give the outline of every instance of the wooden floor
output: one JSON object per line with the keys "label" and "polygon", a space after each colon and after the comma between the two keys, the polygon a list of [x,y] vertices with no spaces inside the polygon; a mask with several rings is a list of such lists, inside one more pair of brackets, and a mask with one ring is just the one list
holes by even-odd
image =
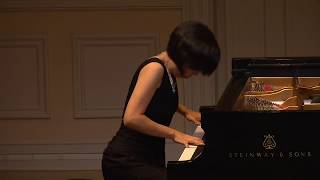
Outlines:
{"label": "wooden floor", "polygon": [[103,180],[102,172],[100,171],[0,171],[0,180]]}

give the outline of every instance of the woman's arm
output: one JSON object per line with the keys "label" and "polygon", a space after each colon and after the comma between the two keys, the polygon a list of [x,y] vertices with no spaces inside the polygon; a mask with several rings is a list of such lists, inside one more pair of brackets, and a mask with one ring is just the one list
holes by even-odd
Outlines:
{"label": "woman's arm", "polygon": [[181,104],[179,104],[178,108],[178,112],[184,116],[185,118],[197,125],[200,125],[201,120],[201,116],[200,112],[197,112],[192,110]]}
{"label": "woman's arm", "polygon": [[124,125],[135,130],[148,135],[159,137],[163,137],[171,139],[176,142],[188,146],[188,144],[201,145],[203,144],[203,141],[199,138],[188,135],[178,131],[174,129],[160,124],[153,121],[146,116],[144,114],[148,105],[150,102],[156,90],[156,89],[160,87],[164,71],[163,67],[158,63],[154,62],[147,65],[141,70],[135,87],[131,96],[128,102],[124,115]]}

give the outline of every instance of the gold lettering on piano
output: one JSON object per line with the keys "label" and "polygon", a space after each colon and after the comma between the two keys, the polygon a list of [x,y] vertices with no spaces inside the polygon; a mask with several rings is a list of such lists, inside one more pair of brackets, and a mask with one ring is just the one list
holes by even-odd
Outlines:
{"label": "gold lettering on piano", "polygon": [[265,138],[263,142],[263,147],[268,150],[271,150],[275,148],[276,147],[276,143],[274,139],[274,136],[269,134],[264,136]]}
{"label": "gold lettering on piano", "polygon": [[305,159],[310,158],[312,157],[312,153],[309,151],[293,151],[285,152],[279,151],[281,152],[228,152],[228,158],[233,159],[272,159],[274,158],[279,160],[280,159]]}
{"label": "gold lettering on piano", "polygon": [[262,143],[263,148],[267,151],[263,151],[243,152],[227,152],[227,155],[229,159],[240,159],[244,160],[248,159],[275,159],[279,160],[292,159],[309,159],[313,157],[313,155],[311,151],[283,151],[279,150],[275,151],[274,150],[277,145],[277,144],[275,140],[274,135],[268,134],[264,136],[264,140]]}
{"label": "gold lettering on piano", "polygon": [[311,157],[312,156],[311,152],[289,152],[288,154],[289,158],[300,158]]}

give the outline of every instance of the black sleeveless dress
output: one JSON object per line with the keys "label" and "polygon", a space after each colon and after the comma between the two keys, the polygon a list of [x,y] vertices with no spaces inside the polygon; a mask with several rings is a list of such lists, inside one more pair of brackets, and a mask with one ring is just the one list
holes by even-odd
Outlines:
{"label": "black sleeveless dress", "polygon": [[[121,125],[115,136],[113,138],[109,143],[103,154],[103,165],[107,168],[123,168],[139,166],[146,166],[165,167],[165,138],[161,138],[147,135],[136,131],[125,126],[122,121]],[[123,112],[124,113],[128,102],[136,84],[141,69],[146,65],[152,62],[160,63],[164,69],[164,73],[160,87],[156,91],[146,110],[145,115],[155,122],[166,126],[170,125],[172,118],[178,107],[178,91],[175,77],[171,75],[171,81],[167,70],[162,61],[156,58],[152,58],[143,62],[136,71],[130,85]]]}

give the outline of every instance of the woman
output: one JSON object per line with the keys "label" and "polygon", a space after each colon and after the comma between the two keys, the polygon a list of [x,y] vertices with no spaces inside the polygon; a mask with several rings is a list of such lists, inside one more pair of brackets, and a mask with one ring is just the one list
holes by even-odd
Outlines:
{"label": "woman", "polygon": [[165,137],[186,146],[190,144],[195,145],[203,145],[203,141],[196,137],[191,136],[169,127],[172,118],[175,112],[179,112],[189,120],[196,124],[200,124],[200,113],[192,110],[178,103],[178,91],[176,83],[176,77],[181,78],[188,78],[199,73],[206,75],[211,75],[216,68],[220,58],[220,52],[218,44],[213,34],[207,26],[199,22],[191,21],[181,23],[175,28],[171,34],[166,50],[155,56],[148,59],[141,64],[134,75],[130,86],[125,105],[122,118],[123,118],[120,128],[107,147],[104,152],[102,163],[103,174],[105,179],[111,180],[115,179],[119,180],[126,179],[166,179],[165,158]]}

